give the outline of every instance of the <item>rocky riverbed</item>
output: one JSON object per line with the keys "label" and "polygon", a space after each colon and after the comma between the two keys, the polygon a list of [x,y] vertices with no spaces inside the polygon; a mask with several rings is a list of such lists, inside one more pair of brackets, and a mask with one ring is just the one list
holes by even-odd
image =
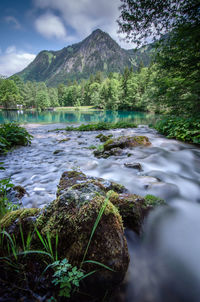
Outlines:
{"label": "rocky riverbed", "polygon": [[[200,149],[195,146],[182,143],[175,140],[170,140],[160,135],[154,130],[146,126],[142,126],[132,129],[121,129],[106,131],[76,132],[77,131],[67,132],[63,131],[59,132],[49,132],[49,131],[63,126],[63,124],[40,125],[36,124],[29,124],[25,127],[34,137],[33,141],[31,146],[17,148],[12,152],[8,153],[6,157],[1,156],[0,161],[3,161],[6,170],[1,172],[2,177],[11,177],[12,182],[16,185],[20,185],[24,187],[28,194],[22,199],[23,207],[43,207],[55,198],[58,182],[63,172],[69,170],[75,170],[79,169],[89,176],[101,177],[105,179],[115,181],[125,186],[132,193],[144,196],[151,193],[164,199],[168,202],[173,202],[178,200],[196,202],[200,202]],[[139,146],[123,149],[118,155],[114,155],[107,158],[99,158],[94,155],[94,148],[103,143],[96,136],[101,133],[105,135],[111,135],[115,138],[122,136],[131,136],[135,135],[146,136],[152,144],[147,147]]]}
{"label": "rocky riverbed", "polygon": [[[105,131],[79,132],[51,131],[56,128],[63,127],[63,125],[44,125],[28,124],[27,128],[34,138],[31,146],[18,148],[4,156],[0,158],[7,170],[1,172],[2,177],[11,177],[13,184],[23,186],[27,192],[21,200],[23,206],[29,208],[33,207],[42,208],[56,200],[56,191],[59,198],[59,189],[63,187],[61,182],[57,190],[61,175],[66,171],[80,170],[90,177],[101,177],[105,187],[113,181],[125,186],[130,193],[140,195],[140,200],[147,200],[141,197],[152,194],[166,201],[170,206],[157,209],[150,214],[143,228],[143,238],[137,237],[142,225],[131,225],[132,219],[125,219],[123,205],[118,206],[126,227],[131,227],[133,231],[126,229],[126,235],[130,259],[130,265],[123,284],[108,301],[133,302],[145,302],[192,301],[197,302],[200,294],[199,290],[200,270],[198,265],[200,250],[199,236],[200,224],[200,196],[200,149],[195,146],[182,143],[175,140],[170,140],[160,135],[154,130],[144,126],[132,129],[121,129]],[[129,139],[135,136],[144,137],[142,145],[140,138],[135,145],[135,140]],[[120,201],[122,197],[120,191],[118,197],[114,196],[112,202]],[[110,141],[106,145],[103,136],[109,136]],[[119,148],[115,154],[109,152]],[[125,192],[126,201],[130,201]]]}

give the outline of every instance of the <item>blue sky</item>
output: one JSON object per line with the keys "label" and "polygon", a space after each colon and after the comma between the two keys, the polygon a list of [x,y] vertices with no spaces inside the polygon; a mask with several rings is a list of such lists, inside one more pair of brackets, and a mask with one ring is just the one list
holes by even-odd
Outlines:
{"label": "blue sky", "polygon": [[0,74],[8,76],[13,74],[21,70],[29,64],[41,50],[58,50],[66,46],[80,41],[90,34],[95,28],[100,28],[109,33],[123,48],[133,48],[133,45],[123,42],[117,33],[118,27],[116,20],[119,15],[120,0],[0,0],[0,33],[1,37],[0,42]]}

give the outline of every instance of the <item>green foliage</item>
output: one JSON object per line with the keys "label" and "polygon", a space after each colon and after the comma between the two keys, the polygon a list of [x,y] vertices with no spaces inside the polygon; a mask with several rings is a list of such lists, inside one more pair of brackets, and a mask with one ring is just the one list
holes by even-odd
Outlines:
{"label": "green foliage", "polygon": [[149,36],[153,36],[157,38],[164,34],[169,32],[186,23],[195,24],[199,23],[199,11],[200,5],[199,0],[167,0],[163,1],[155,0],[156,1],[148,0],[139,0],[135,1],[125,0],[121,0],[122,4],[120,8],[121,10],[121,14],[118,23],[119,23],[121,32],[126,33],[129,40],[136,42],[139,44],[144,43]]}
{"label": "green foliage", "polygon": [[61,261],[55,261],[55,262],[51,264],[51,266],[54,270],[53,278],[52,283],[57,286],[58,284],[60,288],[59,292],[59,296],[63,297],[70,298],[71,294],[71,292],[76,286],[78,289],[80,281],[84,278],[84,273],[80,270],[78,270],[76,266],[72,267],[71,263],[70,265],[67,259],[66,258]]}
{"label": "green foliage", "polygon": [[[85,125],[83,124],[78,127],[71,127],[69,126],[64,129],[64,130],[69,131],[92,131],[103,130],[107,130],[121,128],[133,128],[138,127],[132,122],[123,122],[123,121],[121,122],[113,123],[101,122],[93,124],[89,124]],[[53,131],[57,131],[62,129],[56,129]]]}
{"label": "green foliage", "polygon": [[28,133],[26,129],[20,126],[16,123],[14,122],[10,122],[12,123],[5,123],[1,125],[0,126],[0,153],[6,152],[7,151],[13,147],[19,145],[25,146],[31,143],[32,136]]}
{"label": "green foliage", "polygon": [[165,201],[161,198],[157,197],[153,195],[148,194],[148,195],[145,196],[145,201],[146,205],[152,206],[163,205],[165,204]]}
{"label": "green foliage", "polygon": [[13,80],[8,79],[4,79],[0,81],[0,105],[4,106],[6,109],[11,108],[15,108],[17,104],[21,104],[22,103],[22,99],[20,95],[19,90],[17,86]]}
{"label": "green foliage", "polygon": [[161,133],[165,135],[169,138],[174,138],[187,142],[191,142],[196,144],[200,144],[200,118],[194,118],[174,117],[166,117],[158,121],[154,127]]}
{"label": "green foliage", "polygon": [[[0,182],[0,218],[2,218],[6,213],[10,211],[15,210],[20,207],[19,206],[19,205],[14,204],[8,201],[7,194],[8,191],[14,186],[11,181],[9,177],[8,179],[1,179]],[[1,169],[4,167],[0,167]]]}

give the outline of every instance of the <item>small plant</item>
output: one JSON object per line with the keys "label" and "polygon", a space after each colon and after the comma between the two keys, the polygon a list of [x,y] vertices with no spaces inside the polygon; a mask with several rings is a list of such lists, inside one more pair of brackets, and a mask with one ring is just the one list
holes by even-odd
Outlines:
{"label": "small plant", "polygon": [[71,264],[70,265],[67,259],[66,258],[61,261],[55,261],[55,262],[51,264],[51,266],[55,271],[54,275],[53,273],[53,278],[52,283],[57,286],[57,284],[60,288],[59,292],[59,296],[63,297],[70,298],[71,294],[71,291],[74,290],[79,287],[80,280],[81,281],[84,277],[84,273],[75,266],[73,268]]}

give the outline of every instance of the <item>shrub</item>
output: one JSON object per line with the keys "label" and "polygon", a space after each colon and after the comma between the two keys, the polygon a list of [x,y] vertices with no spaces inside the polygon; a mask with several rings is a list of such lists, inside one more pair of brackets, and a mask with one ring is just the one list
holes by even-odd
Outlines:
{"label": "shrub", "polygon": [[171,116],[173,117],[165,117],[158,121],[154,126],[156,130],[165,135],[169,138],[174,138],[182,141],[189,142],[197,144],[200,144],[200,118],[191,118],[179,117],[175,117]]}
{"label": "shrub", "polygon": [[10,123],[5,123],[0,126],[0,153],[2,153],[6,152],[13,147],[17,145],[21,145],[24,146],[30,144],[31,142],[32,137],[25,128],[22,127],[18,124],[14,122]]}

